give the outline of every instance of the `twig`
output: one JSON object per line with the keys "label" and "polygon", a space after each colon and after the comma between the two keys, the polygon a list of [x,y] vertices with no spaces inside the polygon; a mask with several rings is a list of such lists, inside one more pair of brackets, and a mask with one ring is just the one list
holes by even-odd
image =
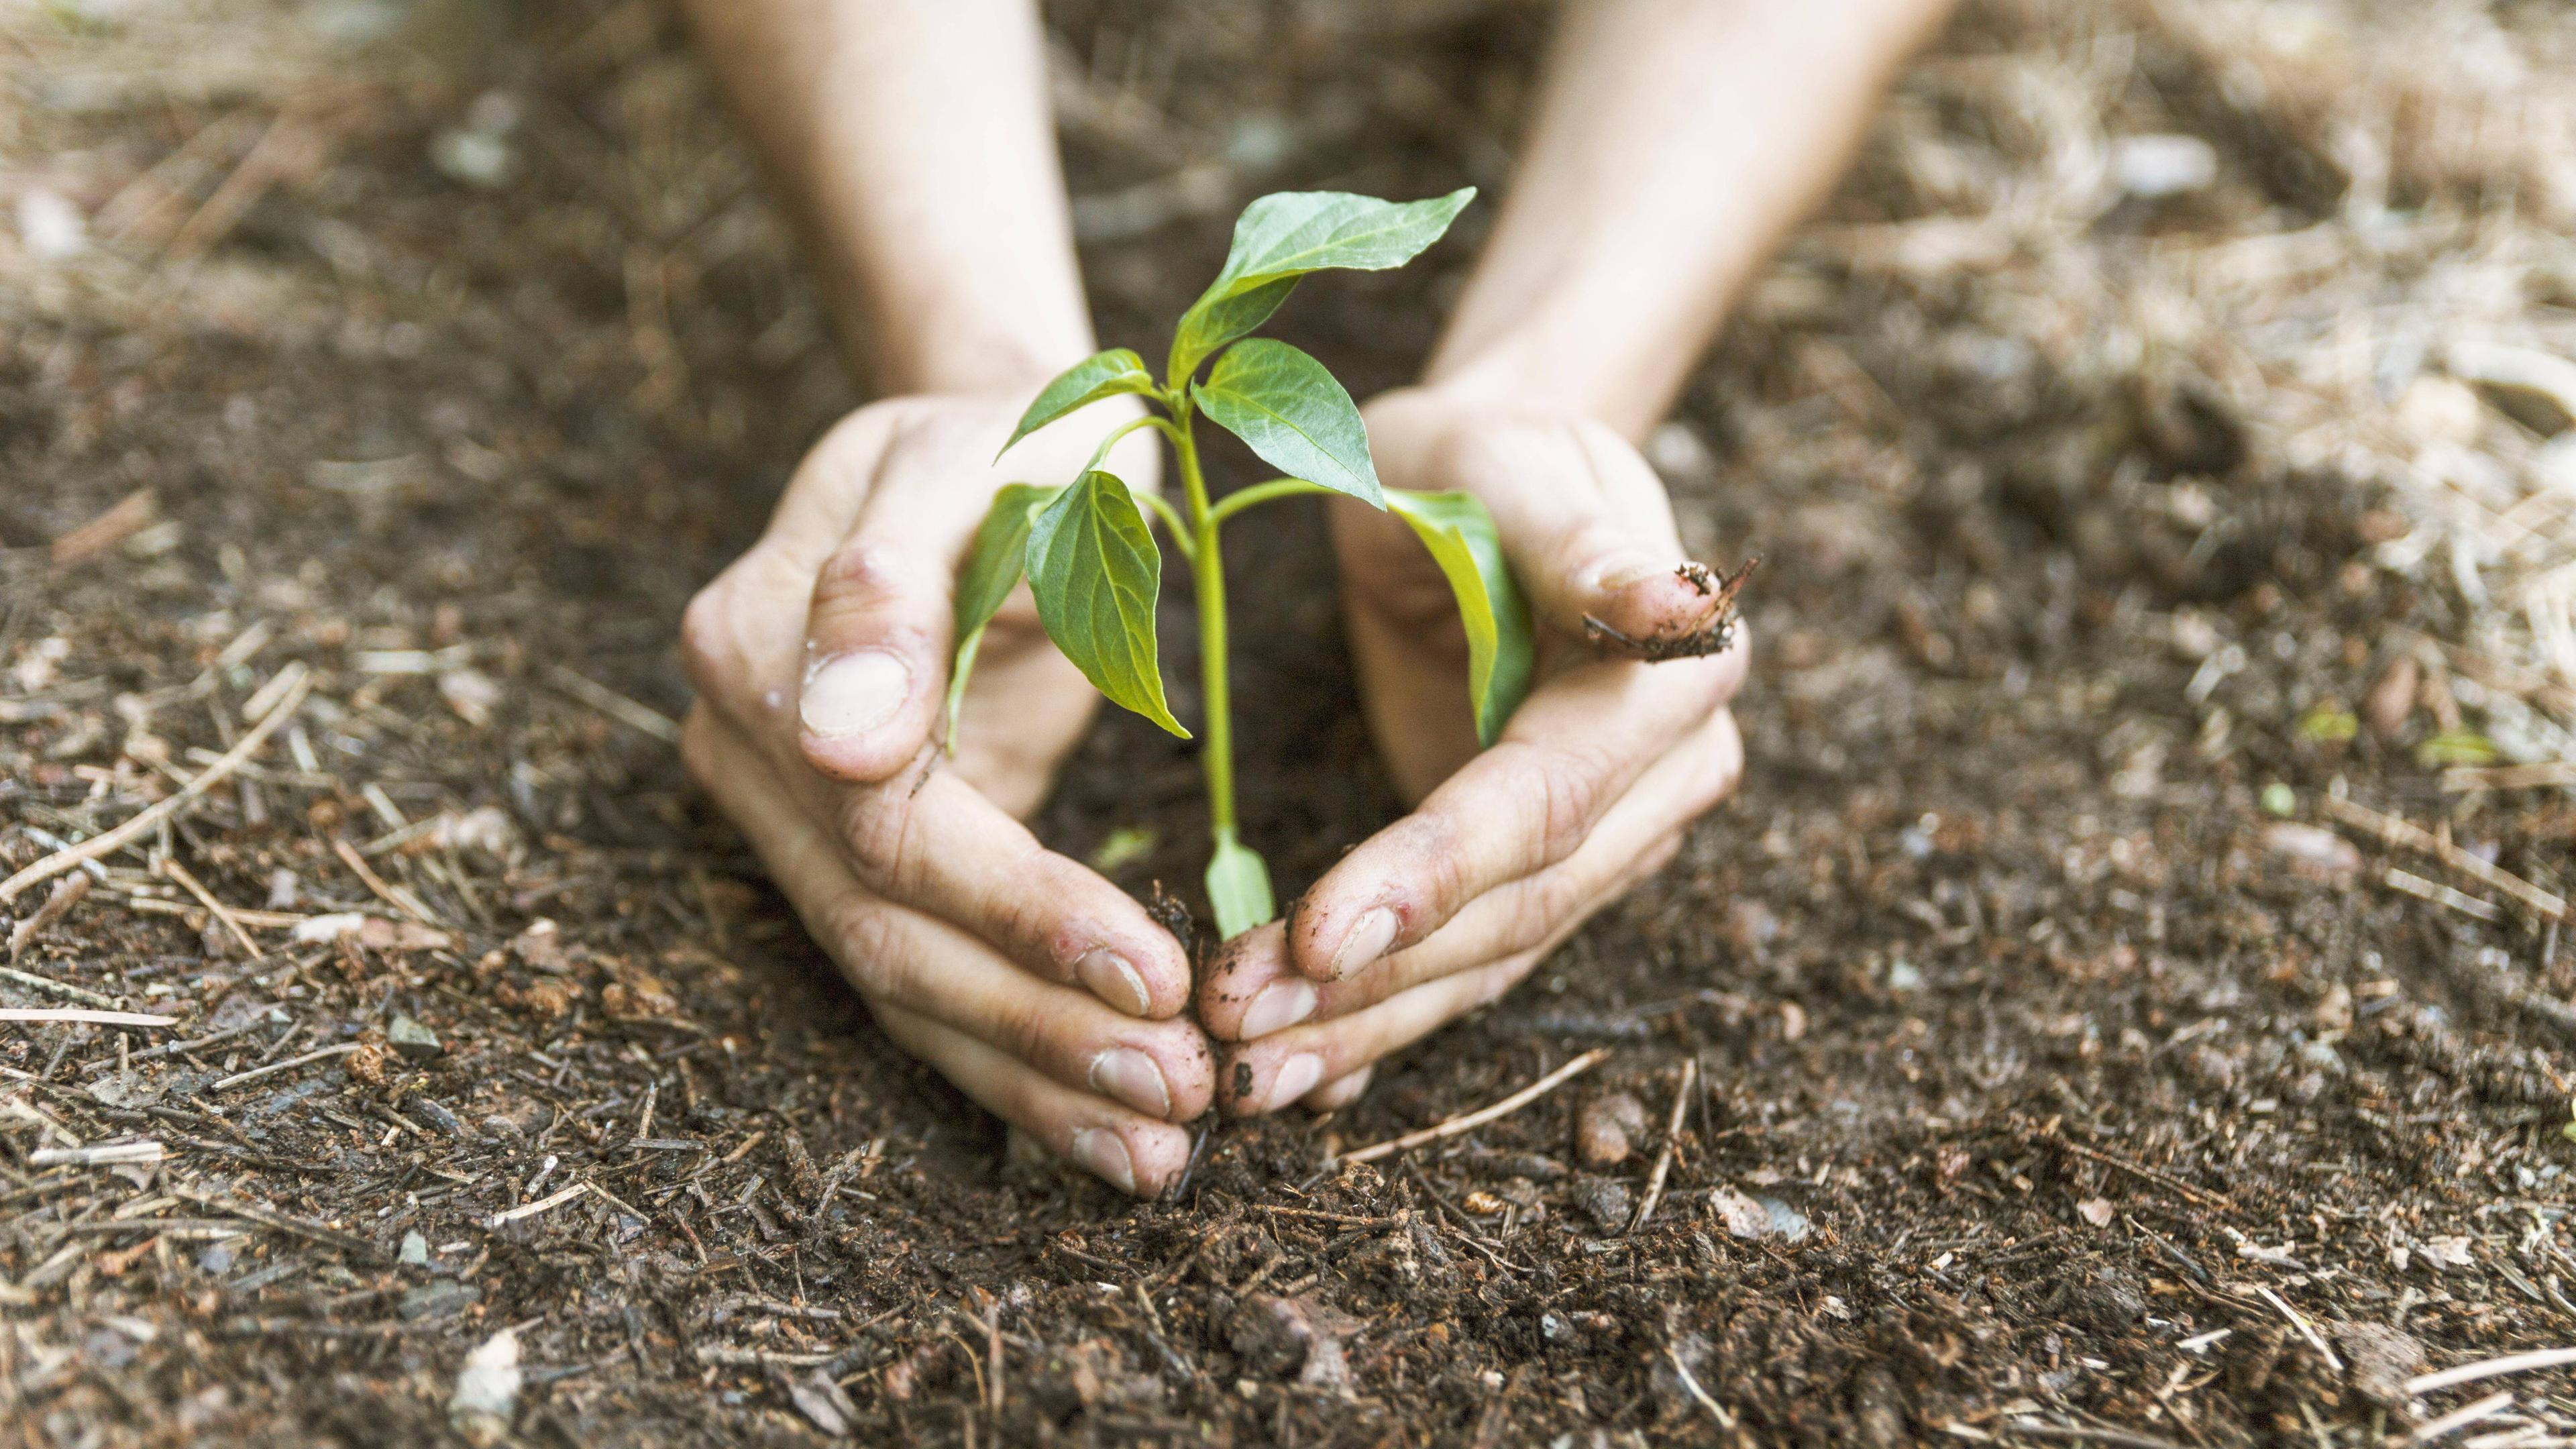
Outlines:
{"label": "twig", "polygon": [[2119,1449],[2182,1449],[2171,1440],[2127,1430],[2081,1425],[2055,1425],[2015,1419],[2004,1426],[2007,1432],[2043,1439],[2106,1444]]}
{"label": "twig", "polygon": [[60,881],[38,909],[12,929],[9,942],[9,962],[14,965],[29,942],[38,934],[58,921],[89,892],[93,881],[87,874],[79,874]]}
{"label": "twig", "polygon": [[2344,1372],[2345,1365],[2307,1319],[2293,1308],[2268,1286],[2258,1285],[2256,1292],[2281,1313],[2311,1346],[2317,1350],[2332,1371],[2339,1373]]}
{"label": "twig", "polygon": [[220,1195],[175,1185],[165,1190],[178,1197],[224,1212],[235,1214],[266,1226],[328,1244],[365,1257],[383,1259],[385,1250],[363,1238]]}
{"label": "twig", "polygon": [[603,714],[667,744],[677,745],[681,733],[678,724],[665,715],[596,683],[563,665],[554,664],[548,670],[549,680],[560,690]]}
{"label": "twig", "polygon": [[212,1084],[207,1091],[221,1091],[317,1061],[349,1054],[358,1050],[362,1043],[350,1042],[322,1048],[226,1077]]}
{"label": "twig", "polygon": [[1649,1184],[1635,1216],[1624,1233],[1632,1234],[1644,1226],[1660,1201],[1675,1154],[1685,1112],[1698,1072],[1696,1055],[1685,1059],[1680,1079],[1675,1091],[1665,1139],[1650,1176]]}
{"label": "twig", "polygon": [[1721,1428],[1733,1429],[1736,1422],[1734,1416],[1713,1398],[1698,1381],[1681,1359],[1675,1346],[1667,1343],[1667,1354],[1682,1384],[1695,1401],[1704,1407]]}
{"label": "twig", "polygon": [[2396,866],[2390,866],[2384,879],[2389,887],[2487,922],[2503,920],[2504,912],[2494,904]]}
{"label": "twig", "polygon": [[844,1349],[821,1352],[781,1352],[738,1348],[716,1345],[699,1345],[694,1353],[701,1364],[723,1367],[811,1367],[829,1364],[843,1357],[849,1350]]}
{"label": "twig", "polygon": [[354,847],[344,838],[335,838],[332,843],[336,853],[374,894],[420,924],[435,926],[440,923],[422,902],[408,890],[388,883],[372,869]]}
{"label": "twig", "polygon": [[2440,778],[2440,787],[2446,794],[2484,790],[2500,790],[2576,786],[2576,761],[2548,761],[2538,763],[2504,766],[2455,766],[2445,769]]}
{"label": "twig", "polygon": [[73,846],[44,857],[0,883],[0,904],[5,904],[31,886],[84,863],[103,857],[146,835],[236,771],[295,713],[312,687],[310,674],[298,679],[293,687],[234,747],[172,795],[142,811],[120,825]]}
{"label": "twig", "polygon": [[250,954],[253,960],[265,960],[265,953],[236,914],[213,894],[175,859],[163,861],[164,870],[185,889],[199,900],[228,929]]}
{"label": "twig", "polygon": [[2434,857],[2453,870],[2477,880],[2517,900],[2542,919],[2554,921],[2566,916],[2566,901],[2400,817],[2384,814],[2330,794],[2319,798],[2325,813],[2350,825],[2371,831],[2386,843],[2411,849]]}
{"label": "twig", "polygon": [[482,1225],[488,1229],[497,1229],[509,1223],[547,1211],[592,1190],[587,1182],[576,1182],[538,1201],[493,1214],[483,1219]]}
{"label": "twig", "polygon": [[113,1009],[116,1005],[115,999],[103,994],[14,968],[0,966],[0,977],[38,991],[104,1009]]}
{"label": "twig", "polygon": [[1487,1107],[1381,1143],[1341,1155],[1340,1163],[1363,1163],[1470,1130],[1514,1112],[1599,1063],[1610,1053],[1605,1047],[1585,1053],[1519,1091]]}
{"label": "twig", "polygon": [[2169,1174],[2075,1142],[2059,1133],[2052,1136],[2053,1143],[2082,1158],[2132,1174],[2167,1187],[2200,1206],[2232,1210],[2235,1206],[2231,1199],[2193,1186]]}
{"label": "twig", "polygon": [[1001,1303],[997,1298],[989,1305],[987,1327],[988,1337],[990,1411],[998,1418],[1003,1410],[1005,1399],[1003,1332],[1001,1326]]}
{"label": "twig", "polygon": [[2501,1391],[2420,1425],[2413,1433],[2410,1442],[2417,1444],[2428,1443],[2512,1408],[2516,1398],[2511,1391]]}
{"label": "twig", "polygon": [[172,1016],[122,1011],[67,1008],[0,1008],[0,1022],[31,1023],[75,1023],[143,1027],[165,1027],[176,1024],[178,1018]]}
{"label": "twig", "polygon": [[[139,1061],[182,1054],[253,1031],[266,1023],[264,1015],[200,1038],[168,1043],[132,1053],[131,1060]],[[158,1024],[173,1024],[176,1018],[146,1018],[116,1023],[125,1025]],[[117,1013],[121,1016],[144,1018],[141,1013]]]}
{"label": "twig", "polygon": [[96,1166],[160,1162],[164,1155],[164,1145],[156,1140],[141,1141],[70,1148],[44,1148],[31,1151],[27,1157],[28,1165],[36,1167],[61,1166]]}
{"label": "twig", "polygon": [[2576,1364],[2576,1347],[2527,1352],[2481,1361],[2413,1377],[2405,1383],[2404,1390],[2410,1397],[2492,1377]]}

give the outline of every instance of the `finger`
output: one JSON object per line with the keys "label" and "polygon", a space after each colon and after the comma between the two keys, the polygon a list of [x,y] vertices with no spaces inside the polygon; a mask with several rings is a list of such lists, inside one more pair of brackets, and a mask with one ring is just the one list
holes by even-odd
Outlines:
{"label": "finger", "polygon": [[[908,773],[879,784],[845,785],[801,778],[788,805],[803,804],[826,825],[843,863],[872,894],[942,919],[1048,981],[1080,984],[1101,1001],[1132,1016],[1168,1018],[1178,1014],[1190,992],[1189,962],[1183,948],[1134,898],[1072,858],[1048,849],[1023,825],[951,771],[934,767],[925,779]],[[771,781],[805,774],[801,762],[764,759],[752,737],[711,719],[707,779],[736,768],[760,768]]]}
{"label": "finger", "polygon": [[1453,437],[1451,467],[1489,507],[1517,577],[1525,581],[1538,616],[1563,633],[1649,655],[1708,637],[1731,603],[1708,570],[1683,552],[1664,485],[1643,458],[1615,432],[1597,423],[1551,421],[1473,430]]}
{"label": "finger", "polygon": [[883,781],[912,760],[929,740],[945,690],[953,639],[954,570],[981,516],[987,494],[980,475],[955,476],[960,452],[946,419],[898,424],[881,454],[857,522],[817,573],[806,617],[805,654],[798,697],[799,743],[806,760],[825,774],[856,781]]}
{"label": "finger", "polygon": [[1188,1163],[1190,1134],[1183,1129],[1123,1110],[1090,1094],[1073,1091],[981,1041],[923,1015],[889,1005],[872,1003],[871,1008],[887,1035],[994,1114],[1123,1191],[1150,1199],[1166,1190]]}
{"label": "finger", "polygon": [[1523,702],[1495,746],[1470,759],[1414,811],[1352,850],[1293,906],[1288,939],[1299,971],[1317,980],[1337,980],[1395,950],[1422,941],[1480,895],[1571,856],[1642,772],[1719,708],[1741,678],[1740,653],[1654,665],[1606,661],[1583,665],[1549,682]]}
{"label": "finger", "polygon": [[1219,1069],[1218,1107],[1231,1116],[1257,1115],[1302,1099],[1325,1082],[1348,1076],[1470,1010],[1493,1000],[1526,975],[1546,953],[1534,950],[1420,986],[1336,1021],[1304,1024],[1230,1049]]}
{"label": "finger", "polygon": [[1310,1018],[1328,1019],[1350,1013],[1403,990],[1549,942],[1658,869],[1677,846],[1680,831],[1733,789],[1742,772],[1741,742],[1730,715],[1722,713],[1648,770],[1568,859],[1482,895],[1424,940],[1333,981],[1310,983],[1285,956],[1284,931],[1270,926],[1231,941],[1209,968],[1197,991],[1201,1021],[1220,1040],[1251,1040]]}
{"label": "finger", "polygon": [[845,868],[829,837],[795,803],[746,743],[728,738],[711,716],[695,715],[685,740],[692,768],[722,782],[723,800],[810,931],[873,1004],[889,1004],[924,1015],[995,1047],[1067,1085],[1103,1095],[1157,1117],[1183,1121],[1204,1111],[1213,1089],[1213,1064],[1200,1031],[1186,1021],[1141,1022],[1112,1011],[1081,990],[1038,982],[970,936],[931,916],[894,904],[870,891]]}
{"label": "finger", "polygon": [[1364,1067],[1359,1070],[1324,1084],[1305,1096],[1301,1102],[1311,1110],[1320,1112],[1334,1110],[1350,1105],[1363,1095],[1373,1076],[1374,1067]]}

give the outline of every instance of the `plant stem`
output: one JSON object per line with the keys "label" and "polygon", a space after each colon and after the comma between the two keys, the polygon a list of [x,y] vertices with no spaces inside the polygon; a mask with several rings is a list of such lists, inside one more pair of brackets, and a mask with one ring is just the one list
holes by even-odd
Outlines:
{"label": "plant stem", "polygon": [[1194,562],[1197,550],[1193,531],[1171,504],[1157,493],[1140,493],[1135,495],[1151,508],[1163,522],[1170,537],[1185,559]]}
{"label": "plant stem", "polygon": [[1215,504],[1211,511],[1211,520],[1220,525],[1237,513],[1278,498],[1308,494],[1325,494],[1335,491],[1302,479],[1282,478],[1241,488]]}
{"label": "plant stem", "polygon": [[1185,551],[1193,570],[1198,614],[1204,707],[1203,767],[1209,792],[1212,834],[1221,845],[1237,836],[1232,753],[1227,621],[1217,516],[1211,508],[1195,444],[1192,405],[1186,395],[1176,392],[1170,399],[1175,427],[1171,429],[1195,546]]}

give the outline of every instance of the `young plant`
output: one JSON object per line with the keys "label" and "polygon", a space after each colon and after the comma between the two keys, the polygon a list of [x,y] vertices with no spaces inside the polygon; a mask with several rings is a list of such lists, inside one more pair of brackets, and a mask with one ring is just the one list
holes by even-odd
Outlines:
{"label": "young plant", "polygon": [[[1199,625],[1206,739],[1203,750],[1214,846],[1205,881],[1222,936],[1230,939],[1276,915],[1266,863],[1240,839],[1235,799],[1221,524],[1258,504],[1300,494],[1337,493],[1400,516],[1424,543],[1453,589],[1470,647],[1470,694],[1480,740],[1489,745],[1530,686],[1534,653],[1530,616],[1483,503],[1463,492],[1409,492],[1380,485],[1359,410],[1348,393],[1314,357],[1275,339],[1248,338],[1309,272],[1398,268],[1437,240],[1474,192],[1400,204],[1344,193],[1280,193],[1254,200],[1238,221],[1223,270],[1181,318],[1159,383],[1134,350],[1103,350],[1043,387],[1002,448],[1088,404],[1129,394],[1143,399],[1150,412],[1108,434],[1079,478],[1059,486],[1009,485],[998,494],[961,571],[955,600],[956,652],[946,714],[950,742],[984,627],[1024,576],[1047,634],[1105,696],[1185,739],[1191,735],[1169,712],[1158,664],[1155,613],[1162,559],[1129,486],[1100,467],[1115,441],[1140,427],[1159,430],[1174,449],[1183,507],[1144,494],[1194,575]],[[1194,431],[1200,417],[1232,433],[1285,476],[1210,500]]]}

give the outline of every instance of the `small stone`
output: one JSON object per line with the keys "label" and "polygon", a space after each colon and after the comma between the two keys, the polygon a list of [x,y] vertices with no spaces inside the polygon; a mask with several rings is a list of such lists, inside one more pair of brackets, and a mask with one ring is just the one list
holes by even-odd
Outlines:
{"label": "small stone", "polygon": [[351,1077],[373,1086],[383,1086],[388,1078],[387,1066],[390,1050],[381,1035],[370,1031],[344,1060],[345,1069]]}
{"label": "small stone", "polygon": [[1271,1377],[1295,1376],[1299,1382],[1315,1387],[1338,1387],[1348,1382],[1349,1369],[1341,1340],[1361,1326],[1358,1322],[1304,1297],[1257,1295],[1245,1301],[1230,1324],[1229,1344],[1246,1366]]}
{"label": "small stone", "polygon": [[433,1059],[443,1053],[443,1043],[434,1032],[406,1014],[397,1013],[387,1027],[387,1041],[398,1053],[415,1060]]}
{"label": "small stone", "polygon": [[406,1232],[401,1241],[398,1260],[403,1265],[419,1268],[429,1267],[428,1245],[424,1235],[415,1230]]}
{"label": "small stone", "polygon": [[790,1381],[789,1392],[792,1403],[823,1433],[832,1437],[844,1437],[851,1432],[852,1423],[858,1416],[857,1407],[844,1390],[828,1374],[817,1368],[804,1378]]}
{"label": "small stone", "polygon": [[398,1316],[411,1321],[427,1321],[453,1316],[482,1299],[480,1287],[450,1280],[438,1280],[407,1290],[396,1302]]}
{"label": "small stone", "polygon": [[2289,864],[2295,873],[2326,880],[2346,879],[2361,869],[2363,863],[2358,849],[2339,834],[2313,825],[2284,821],[2266,827],[2263,837],[2266,848]]}
{"label": "small stone", "polygon": [[1631,1195],[1626,1185],[1613,1179],[1587,1176],[1576,1180],[1571,1192],[1576,1205],[1606,1232],[1616,1231],[1626,1225],[1631,1214]]}
{"label": "small stone", "polygon": [[1771,1230],[1773,1216],[1760,1202],[1731,1186],[1721,1186],[1710,1193],[1711,1206],[1732,1237],[1755,1240]]}
{"label": "small stone", "polygon": [[1578,1115],[1576,1142],[1578,1159],[1594,1168],[1613,1166],[1632,1155],[1634,1139],[1645,1134],[1649,1122],[1643,1105],[1632,1095],[1621,1091],[1596,1097],[1587,1102]]}
{"label": "small stone", "polygon": [[2401,1409],[2409,1397],[2404,1383],[2423,1368],[2427,1359],[2422,1344],[2405,1333],[2378,1324],[2360,1321],[2349,1321],[2332,1324],[2327,1330],[2347,1363],[2348,1378],[2355,1391],[2373,1403],[2389,1409]]}
{"label": "small stone", "polygon": [[2118,1333],[2136,1323],[2146,1313],[2147,1303],[2136,1282],[2120,1269],[2104,1266],[2065,1282],[2059,1293],[2057,1311],[2102,1333]]}
{"label": "small stone", "polygon": [[2204,1044],[2195,1047],[2184,1059],[2185,1070],[2192,1079],[2211,1091],[2223,1092],[2232,1088],[2236,1080],[2237,1068],[2234,1059],[2214,1046]]}
{"label": "small stone", "polygon": [[1763,1196],[1755,1199],[1767,1216],[1769,1233],[1788,1243],[1795,1243],[1804,1239],[1812,1229],[1809,1219],[1795,1208],[1777,1197]]}
{"label": "small stone", "polygon": [[2084,1220],[2096,1227],[2107,1227],[2115,1215],[2115,1207],[2107,1198],[2095,1197],[2077,1203],[2077,1210]]}
{"label": "small stone", "polygon": [[451,1422],[468,1441],[477,1445],[492,1445],[505,1438],[523,1381],[515,1329],[503,1329],[467,1355],[448,1406]]}
{"label": "small stone", "polygon": [[2182,132],[2117,136],[2110,141],[2107,169],[2114,184],[2127,196],[2150,201],[2201,191],[2215,182],[2220,163],[2216,149],[2206,139]]}

